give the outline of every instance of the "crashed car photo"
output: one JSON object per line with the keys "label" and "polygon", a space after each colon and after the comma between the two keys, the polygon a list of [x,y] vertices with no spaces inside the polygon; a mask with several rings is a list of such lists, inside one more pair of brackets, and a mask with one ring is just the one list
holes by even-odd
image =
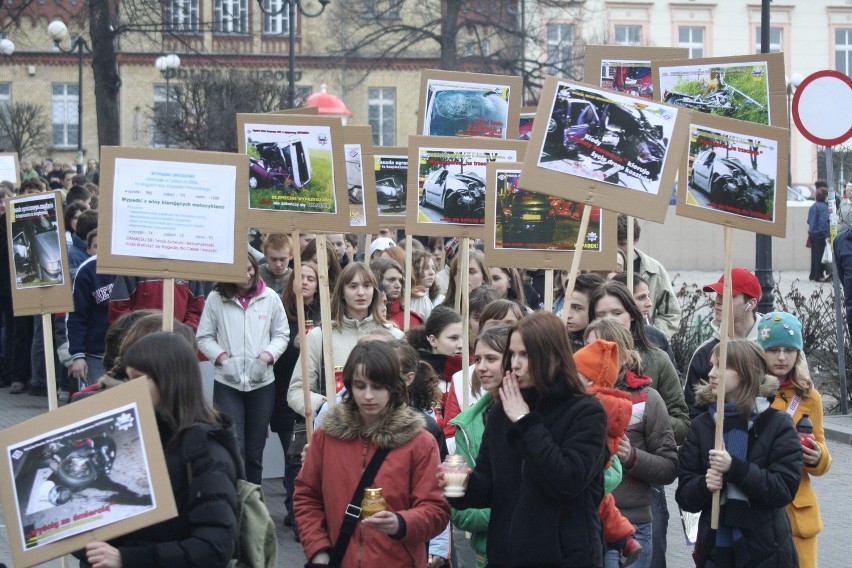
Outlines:
{"label": "crashed car photo", "polygon": [[254,189],[261,187],[272,187],[279,191],[289,187],[297,191],[310,181],[311,175],[310,159],[304,148],[302,141],[295,138],[283,147],[276,142],[269,142],[259,143],[255,145],[259,158],[250,158],[250,167],[249,188]]}
{"label": "crashed car photo", "polygon": [[35,286],[62,284],[64,280],[61,256],[61,247],[64,243],[52,221],[43,216],[16,223],[22,227],[14,233],[13,244],[16,284],[19,289]]}
{"label": "crashed car photo", "polygon": [[402,209],[405,205],[406,191],[405,184],[396,177],[392,176],[387,176],[376,179],[376,192],[377,202],[380,209]]}
{"label": "crashed car photo", "polygon": [[711,206],[715,204],[726,210],[732,207],[741,210],[744,214],[753,213],[760,217],[767,216],[767,198],[773,190],[773,180],[756,169],[746,166],[737,157],[724,157],[716,149],[705,149],[695,156],[689,181],[690,186],[709,196]]}
{"label": "crashed car photo", "polygon": [[485,181],[478,174],[471,171],[461,171],[452,173],[446,168],[442,168],[429,173],[423,185],[423,191],[420,201],[421,206],[431,206],[443,212],[445,217],[451,219],[472,219],[478,221],[464,221],[484,223],[485,193]]}

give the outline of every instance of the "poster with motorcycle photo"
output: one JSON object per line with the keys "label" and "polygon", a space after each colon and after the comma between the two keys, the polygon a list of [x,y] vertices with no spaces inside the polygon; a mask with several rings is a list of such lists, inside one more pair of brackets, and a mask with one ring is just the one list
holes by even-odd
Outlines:
{"label": "poster with motorcycle photo", "polygon": [[73,310],[67,250],[60,194],[56,192],[35,195],[6,198],[6,225],[13,306],[16,316],[32,315]]}
{"label": "poster with motorcycle photo", "polygon": [[772,53],[741,56],[663,61],[653,61],[652,66],[655,92],[659,93],[663,102],[707,114],[760,124],[784,127],[788,125],[785,75],[783,53]]}
{"label": "poster with motorcycle photo", "polygon": [[[490,163],[486,168],[486,189],[485,252],[490,261],[499,266],[533,269],[560,269],[570,266],[576,247],[583,209],[583,204],[546,194],[523,189],[521,182],[521,163]],[[594,270],[610,270],[616,267],[616,214],[594,207],[591,212],[579,268]]]}
{"label": "poster with motorcycle photo", "polygon": [[347,126],[343,126],[344,134],[344,146],[347,180],[347,191],[349,206],[350,233],[361,234],[373,234],[378,232],[378,224],[375,185],[375,179],[372,175],[373,156],[372,131],[370,126]]}
{"label": "poster with motorcycle photo", "polygon": [[759,233],[784,238],[786,231],[786,196],[789,135],[787,129],[744,123],[739,121],[695,113],[690,124],[689,148],[682,172],[686,172],[686,183],[679,183],[676,210],[678,215]]}
{"label": "poster with motorcycle photo", "polygon": [[595,85],[601,88],[655,101],[653,85],[651,61],[658,60],[687,59],[690,51],[686,48],[651,47],[641,46],[620,46],[588,45],[585,49],[585,61],[584,82]]}
{"label": "poster with motorcycle photo", "polygon": [[640,98],[620,94],[547,76],[533,126],[529,150],[524,161],[522,178],[526,188],[657,222],[664,220],[676,171],[686,144],[686,129],[689,111]]}
{"label": "poster with motorcycle photo", "polygon": [[412,136],[409,140],[408,202],[406,225],[406,230],[413,234],[428,236],[449,236],[482,238],[485,219],[485,183],[486,167],[489,163],[516,162],[522,160],[527,143],[519,140],[499,140],[480,138]]}
{"label": "poster with motorcycle photo", "polygon": [[419,107],[422,124],[420,134],[427,136],[473,136],[504,139],[516,139],[523,84],[521,76],[509,76],[434,70],[423,70],[421,74],[421,82]]}
{"label": "poster with motorcycle photo", "polygon": [[408,169],[408,149],[404,147],[374,147],[373,163],[374,181],[379,223],[393,227],[400,227],[405,224]]}
{"label": "poster with motorcycle photo", "polygon": [[239,152],[249,156],[249,225],[270,232],[289,232],[297,230],[349,231],[348,187],[345,158],[343,128],[340,118],[314,115],[272,114],[237,114]]}
{"label": "poster with motorcycle photo", "polygon": [[5,454],[0,462],[0,491],[11,549],[16,566],[31,566],[83,548],[91,540],[108,540],[173,517],[177,514],[147,383],[141,379],[110,389],[110,395],[91,397],[3,430],[0,437]]}

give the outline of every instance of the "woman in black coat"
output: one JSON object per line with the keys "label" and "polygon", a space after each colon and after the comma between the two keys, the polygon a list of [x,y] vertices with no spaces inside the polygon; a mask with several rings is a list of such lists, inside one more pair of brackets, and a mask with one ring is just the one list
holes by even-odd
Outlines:
{"label": "woman in black coat", "polygon": [[490,413],[475,469],[468,478],[465,497],[449,500],[454,508],[492,508],[487,541],[487,554],[490,567],[603,567],[602,528],[597,509],[603,495],[603,469],[609,456],[606,444],[607,417],[600,402],[589,395],[575,368],[564,324],[551,313],[537,313],[521,320],[510,333],[504,360],[506,372],[500,392],[500,399]]}
{"label": "woman in black coat", "polygon": [[[677,502],[686,511],[700,513],[698,540],[694,554],[697,566],[708,568],[790,568],[799,566],[786,506],[791,502],[797,490],[802,471],[801,443],[789,415],[769,407],[778,386],[777,378],[769,376],[763,349],[752,340],[729,341],[725,379],[724,451],[714,449],[716,414],[716,391],[719,384],[718,345],[713,352],[708,383],[696,388],[696,399],[710,405],[708,410],[693,420],[687,438],[679,451]],[[710,530],[711,507],[713,491],[722,490],[718,531]]]}

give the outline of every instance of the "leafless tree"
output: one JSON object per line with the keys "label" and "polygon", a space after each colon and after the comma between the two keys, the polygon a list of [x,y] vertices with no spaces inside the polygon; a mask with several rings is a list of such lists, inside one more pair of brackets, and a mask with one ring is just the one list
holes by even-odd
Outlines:
{"label": "leafless tree", "polygon": [[10,151],[17,152],[19,157],[27,155],[39,155],[49,146],[51,126],[43,106],[30,103],[14,102],[8,105],[0,106],[0,146],[5,146]]}

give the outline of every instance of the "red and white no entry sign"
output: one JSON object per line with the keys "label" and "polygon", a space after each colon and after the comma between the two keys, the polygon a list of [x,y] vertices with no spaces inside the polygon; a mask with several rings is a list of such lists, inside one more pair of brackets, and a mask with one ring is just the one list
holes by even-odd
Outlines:
{"label": "red and white no entry sign", "polygon": [[812,74],[803,80],[796,91],[792,103],[792,117],[799,131],[811,142],[824,146],[832,146],[840,144],[852,137],[852,79],[844,74],[836,71],[824,70]]}

